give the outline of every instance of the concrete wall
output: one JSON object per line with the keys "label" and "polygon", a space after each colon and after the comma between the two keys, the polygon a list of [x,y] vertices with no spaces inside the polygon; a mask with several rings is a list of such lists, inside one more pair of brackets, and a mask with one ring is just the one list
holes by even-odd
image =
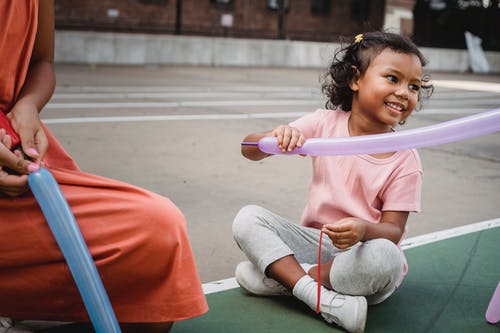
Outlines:
{"label": "concrete wall", "polygon": [[[56,63],[112,64],[163,64],[168,65],[177,64],[223,66],[256,66],[303,67],[324,67],[328,65],[334,51],[340,45],[331,43],[276,40],[242,39],[206,37],[193,37],[169,35],[83,32],[79,31],[56,31]],[[465,72],[469,70],[469,58],[466,50],[427,48],[420,48],[429,61],[426,70],[434,71]],[[492,73],[500,73],[500,52],[485,52],[487,57]]]}

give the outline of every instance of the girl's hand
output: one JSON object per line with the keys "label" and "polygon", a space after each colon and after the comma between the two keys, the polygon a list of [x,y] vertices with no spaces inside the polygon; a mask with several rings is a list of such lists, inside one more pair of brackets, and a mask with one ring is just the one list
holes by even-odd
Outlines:
{"label": "girl's hand", "polygon": [[305,139],[301,132],[297,128],[286,125],[281,125],[272,130],[271,135],[277,138],[279,148],[280,148],[283,153],[292,151],[296,147],[301,147]]}
{"label": "girl's hand", "polygon": [[20,106],[18,102],[14,107],[7,115],[11,122],[12,126],[20,136],[22,148],[25,154],[29,156],[35,163],[40,164],[48,148],[48,141],[42,126],[37,108],[33,105],[29,105],[26,103]]}
{"label": "girl's hand", "polygon": [[364,239],[367,227],[366,222],[360,219],[351,217],[349,218],[345,218],[334,224],[323,225],[322,231],[329,236],[334,246],[340,249],[345,249],[350,247],[354,245],[360,241]]}
{"label": "girl's hand", "polygon": [[[305,139],[301,132],[296,128],[286,125],[281,125],[270,131],[266,132],[249,134],[243,140],[243,142],[257,142],[264,137],[276,137],[278,145],[282,152],[291,151],[296,147],[301,147],[305,140]],[[272,155],[261,151],[257,146],[242,145],[241,149],[243,156],[251,160],[257,161]]]}
{"label": "girl's hand", "polygon": [[[11,152],[10,150],[12,142],[10,136],[6,134],[4,129],[0,129],[0,193],[13,197],[21,195],[27,191],[28,191],[27,176],[28,173],[36,170],[40,167],[38,165],[24,159],[22,155],[19,151]],[[19,175],[14,175],[7,173],[4,169],[5,166],[19,173]]]}

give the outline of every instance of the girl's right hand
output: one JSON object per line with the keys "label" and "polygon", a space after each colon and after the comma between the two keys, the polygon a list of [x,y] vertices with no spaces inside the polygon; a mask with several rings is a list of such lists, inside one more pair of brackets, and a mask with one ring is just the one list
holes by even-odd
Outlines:
{"label": "girl's right hand", "polygon": [[[20,151],[10,151],[11,145],[11,139],[9,135],[7,135],[4,129],[0,129],[0,193],[12,197],[20,196],[28,191],[27,175],[30,172],[36,171],[39,167],[38,165],[27,160],[25,160]],[[2,167],[6,167],[17,172],[19,175],[8,174]]]}
{"label": "girl's right hand", "polygon": [[283,153],[292,151],[294,148],[303,146],[305,139],[301,132],[297,128],[287,125],[281,125],[272,130],[271,135],[277,138],[278,143],[278,147],[280,148]]}

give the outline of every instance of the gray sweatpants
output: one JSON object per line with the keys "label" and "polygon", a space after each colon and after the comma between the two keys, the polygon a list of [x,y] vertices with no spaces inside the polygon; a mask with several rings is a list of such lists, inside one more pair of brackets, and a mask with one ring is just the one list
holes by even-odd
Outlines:
{"label": "gray sweatpants", "polygon": [[[381,302],[393,293],[402,277],[404,261],[402,252],[394,243],[386,239],[377,239],[361,242],[346,250],[335,248],[328,236],[323,235],[321,255],[321,263],[335,259],[330,272],[330,282],[334,290],[339,293],[366,297],[369,304],[376,304]],[[233,224],[233,237],[238,245],[252,263],[258,267],[261,272],[265,272],[267,267],[277,260],[286,256],[293,255],[299,263],[317,264],[320,230],[295,224],[261,207],[253,205],[249,205],[242,208],[235,217]]]}

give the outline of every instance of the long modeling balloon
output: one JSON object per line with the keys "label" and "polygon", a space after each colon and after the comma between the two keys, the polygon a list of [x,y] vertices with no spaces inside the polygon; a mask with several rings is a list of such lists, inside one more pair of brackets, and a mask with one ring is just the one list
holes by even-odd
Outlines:
{"label": "long modeling balloon", "polygon": [[46,169],[42,168],[28,176],[28,183],[33,193],[66,260],[83,300],[90,318],[97,333],[121,333],[120,328],[94,263],[76,222],[73,214],[58,185],[51,173]]}
{"label": "long modeling balloon", "polygon": [[[489,111],[429,126],[408,130],[389,133],[349,137],[325,138],[315,138],[307,139],[301,147],[284,154],[304,154],[313,156],[371,154],[397,151],[412,148],[417,148],[442,144],[493,133],[500,130],[500,108]],[[258,146],[261,151],[271,154],[283,154],[279,148],[275,137],[265,137],[257,142],[241,142],[242,145]]]}
{"label": "long modeling balloon", "polygon": [[500,321],[500,282],[499,282],[493,295],[488,306],[486,314],[486,318],[489,323],[494,324]]}

